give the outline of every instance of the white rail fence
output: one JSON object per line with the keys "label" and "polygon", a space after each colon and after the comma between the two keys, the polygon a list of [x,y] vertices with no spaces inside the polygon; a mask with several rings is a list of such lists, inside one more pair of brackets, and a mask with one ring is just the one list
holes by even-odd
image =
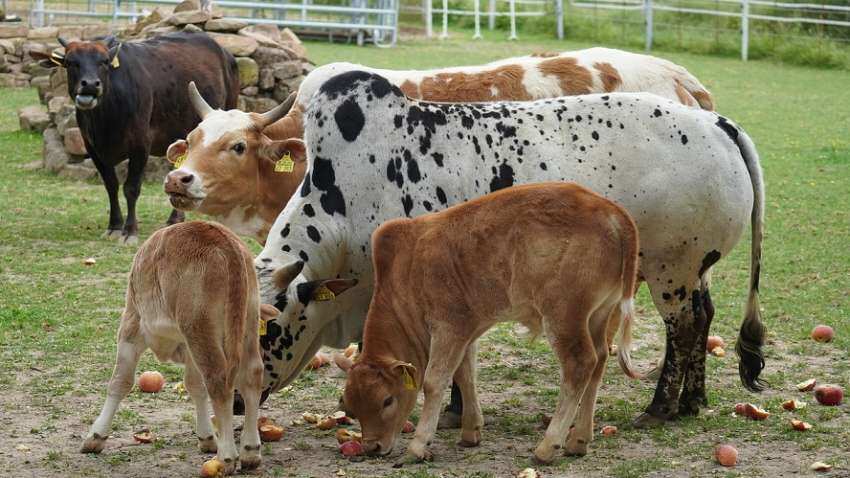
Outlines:
{"label": "white rail fence", "polygon": [[[310,0],[291,2],[260,0],[249,1],[233,0],[214,1],[215,7],[224,10],[225,18],[239,20],[252,24],[271,24],[312,31],[341,32],[356,36],[358,44],[363,44],[367,36],[378,46],[392,46],[397,42],[399,0],[340,0],[315,4]],[[44,26],[59,21],[69,21],[75,18],[105,19],[117,23],[128,20],[134,20],[160,5],[171,7],[179,4],[181,0],[78,0],[74,1],[32,0],[29,16],[31,26]]]}
{"label": "white rail fence", "polygon": [[[474,39],[481,38],[482,17],[487,17],[489,29],[493,30],[496,17],[508,17],[510,24],[510,39],[518,39],[516,19],[524,17],[538,17],[555,16],[556,34],[559,39],[564,39],[564,18],[588,16],[588,12],[596,13],[602,22],[642,25],[645,46],[648,51],[652,49],[656,29],[686,29],[723,31],[727,35],[734,32],[731,28],[718,26],[714,28],[699,27],[699,21],[692,21],[693,25],[686,25],[688,16],[723,18],[733,18],[738,20],[737,30],[740,35],[741,58],[747,61],[752,23],[759,22],[774,24],[790,24],[804,26],[830,27],[841,30],[843,34],[837,37],[837,41],[850,43],[850,5],[819,3],[799,3],[764,0],[569,0],[567,5],[561,0],[487,0],[487,12],[481,10],[481,0],[467,0],[450,2],[446,0],[423,0],[422,7],[405,7],[405,11],[422,11],[426,25],[426,36],[433,37],[433,20],[435,16],[442,21],[442,30],[438,38],[447,38],[449,17],[474,17]],[[656,21],[656,12],[680,14],[685,20],[674,24],[668,19],[660,22]],[[619,13],[619,18],[611,15]]]}

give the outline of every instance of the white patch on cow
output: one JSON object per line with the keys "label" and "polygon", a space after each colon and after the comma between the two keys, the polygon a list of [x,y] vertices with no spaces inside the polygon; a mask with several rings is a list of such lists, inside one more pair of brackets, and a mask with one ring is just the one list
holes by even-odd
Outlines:
{"label": "white patch on cow", "polygon": [[539,69],[539,64],[525,65],[525,72],[523,76],[523,85],[528,93],[533,98],[545,98],[562,96],[564,94],[562,91],[559,78],[553,75],[544,75]]}
{"label": "white patch on cow", "polygon": [[499,96],[499,92],[498,88],[494,85],[493,84],[490,88],[491,96],[493,97],[497,97]]}
{"label": "white patch on cow", "polygon": [[253,127],[254,124],[249,114],[238,110],[223,111],[221,110],[213,110],[198,126],[203,133],[203,146],[206,147],[217,141],[224,135],[231,132],[243,130]]}
{"label": "white patch on cow", "polygon": [[226,215],[214,217],[216,220],[236,233],[242,235],[257,236],[266,225],[266,222],[257,214],[253,214],[246,219],[246,214],[247,207],[243,206],[236,206]]}

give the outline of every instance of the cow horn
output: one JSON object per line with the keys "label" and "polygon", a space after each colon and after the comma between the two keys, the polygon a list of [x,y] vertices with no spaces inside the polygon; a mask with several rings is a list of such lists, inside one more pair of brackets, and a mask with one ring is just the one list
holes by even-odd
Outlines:
{"label": "cow horn", "polygon": [[62,47],[67,49],[69,42],[61,37],[57,37],[57,41],[63,46]]}
{"label": "cow horn", "polygon": [[263,128],[275,122],[286,115],[290,110],[295,100],[296,94],[294,91],[284,102],[265,113],[259,115],[258,125]]}
{"label": "cow horn", "polygon": [[210,113],[213,111],[213,110],[204,99],[199,92],[194,82],[195,81],[191,81],[188,86],[189,97],[194,108],[202,120]]}

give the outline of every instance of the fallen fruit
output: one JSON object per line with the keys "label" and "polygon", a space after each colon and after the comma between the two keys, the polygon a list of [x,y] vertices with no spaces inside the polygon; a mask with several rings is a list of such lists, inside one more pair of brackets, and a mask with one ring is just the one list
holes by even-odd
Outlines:
{"label": "fallen fruit", "polygon": [[832,342],[834,335],[834,331],[831,326],[823,325],[818,325],[812,330],[811,334],[811,338],[817,342],[823,343]]}
{"label": "fallen fruit", "polygon": [[412,433],[415,431],[415,427],[413,423],[409,420],[405,422],[402,429],[402,433]]}
{"label": "fallen fruit", "polygon": [[223,473],[225,469],[225,464],[216,458],[213,458],[203,463],[201,470],[200,476],[204,478],[214,478],[223,476]]}
{"label": "fallen fruit", "polygon": [[337,420],[332,417],[325,417],[316,424],[317,428],[324,430],[329,430],[337,426]]}
{"label": "fallen fruit", "polygon": [[745,406],[745,415],[754,420],[760,421],[764,420],[769,417],[770,413],[752,404],[748,403]]}
{"label": "fallen fruit", "polygon": [[307,423],[313,424],[317,423],[320,417],[316,414],[309,412],[304,412],[302,415],[302,419]]}
{"label": "fallen fruit", "polygon": [[133,438],[136,442],[144,444],[148,444],[154,442],[154,436],[149,430],[145,429],[140,431],[133,434]]}
{"label": "fallen fruit", "polygon": [[349,357],[343,354],[336,352],[338,353],[334,353],[333,358],[334,363],[342,370],[347,372],[353,365],[353,360]]}
{"label": "fallen fruit", "polygon": [[746,408],[747,404],[743,403],[737,403],[735,406],[735,413],[736,415],[745,416],[747,415]]}
{"label": "fallen fruit", "polygon": [[357,441],[349,441],[342,443],[339,447],[340,451],[343,455],[347,457],[356,456],[363,454],[363,448],[361,443]]}
{"label": "fallen fruit", "polygon": [[344,425],[348,425],[354,422],[348,417],[344,411],[335,411],[330,417],[336,420],[337,424]]}
{"label": "fallen fruit", "polygon": [[738,453],[735,447],[731,445],[718,445],[715,449],[715,457],[718,463],[724,466],[729,467],[735,466],[737,462],[737,457]]}
{"label": "fallen fruit", "polygon": [[339,444],[341,444],[351,440],[351,432],[347,429],[343,428],[339,428],[336,432],[335,436]]}
{"label": "fallen fruit", "polygon": [[618,430],[617,426],[607,425],[601,429],[601,434],[604,436],[613,436],[617,434]]}
{"label": "fallen fruit", "polygon": [[257,423],[258,429],[263,426],[266,425],[271,424],[273,425],[275,423],[273,419],[269,417],[264,416],[259,418],[258,417]]}
{"label": "fallen fruit", "polygon": [[812,429],[812,425],[806,422],[796,419],[792,419],[791,422],[792,428],[799,431],[807,431],[811,429]]}
{"label": "fallen fruit", "polygon": [[707,340],[707,346],[706,350],[709,352],[713,352],[715,348],[720,347],[725,347],[726,345],[722,337],[718,336],[709,336]]}
{"label": "fallen fruit", "polygon": [[539,476],[537,472],[532,468],[526,468],[517,474],[517,478],[538,478]]}
{"label": "fallen fruit", "polygon": [[828,471],[832,469],[832,465],[827,464],[823,462],[816,462],[811,465],[810,464],[810,469],[814,471]]}
{"label": "fallen fruit", "polygon": [[282,438],[284,434],[284,428],[273,424],[265,424],[259,427],[259,431],[260,437],[263,442],[273,442],[278,441]]}
{"label": "fallen fruit", "polygon": [[90,257],[84,260],[84,265],[89,266],[96,264],[96,260],[95,259]]}
{"label": "fallen fruit", "polygon": [[344,356],[349,358],[353,357],[356,353],[359,347],[355,344],[350,344],[344,351]]}
{"label": "fallen fruit", "polygon": [[718,346],[711,350],[711,352],[714,356],[719,357],[725,357],[726,353],[723,347]]}
{"label": "fallen fruit", "polygon": [[816,384],[816,379],[810,379],[805,381],[804,381],[797,384],[796,387],[798,391],[805,392],[813,390]]}
{"label": "fallen fruit", "polygon": [[833,406],[840,405],[843,399],[843,390],[840,386],[831,384],[826,384],[815,387],[815,397],[820,404],[827,406]]}
{"label": "fallen fruit", "polygon": [[328,364],[329,364],[330,360],[328,356],[321,352],[317,352],[314,356],[310,361],[307,368],[314,370],[318,369]]}
{"label": "fallen fruit", "polygon": [[158,371],[148,371],[143,373],[139,376],[138,383],[139,388],[142,392],[149,393],[156,393],[162,390],[165,383],[164,377]]}
{"label": "fallen fruit", "polygon": [[782,403],[782,408],[788,411],[792,411],[800,409],[805,407],[807,403],[803,402],[792,399]]}

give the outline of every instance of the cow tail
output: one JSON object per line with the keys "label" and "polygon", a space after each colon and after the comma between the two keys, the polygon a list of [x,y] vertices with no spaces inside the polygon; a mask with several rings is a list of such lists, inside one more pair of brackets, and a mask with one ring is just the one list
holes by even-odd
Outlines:
{"label": "cow tail", "polygon": [[763,236],[764,210],[765,206],[763,177],[758,154],[752,141],[747,134],[739,130],[737,141],[750,176],[754,195],[754,201],[751,216],[752,239],[751,246],[751,263],[749,293],[744,320],[741,326],[735,352],[739,357],[739,373],[744,386],[751,391],[761,391],[768,385],[759,376],[765,365],[764,355],[761,349],[765,342],[766,328],[760,318],[759,285]]}
{"label": "cow tail", "polygon": [[639,248],[639,244],[636,226],[630,216],[623,211],[620,230],[622,249],[622,297],[619,305],[620,319],[620,333],[617,352],[619,364],[624,373],[631,378],[639,380],[643,376],[633,368],[630,356],[632,338],[631,329],[635,314],[634,305],[634,294],[636,289]]}

